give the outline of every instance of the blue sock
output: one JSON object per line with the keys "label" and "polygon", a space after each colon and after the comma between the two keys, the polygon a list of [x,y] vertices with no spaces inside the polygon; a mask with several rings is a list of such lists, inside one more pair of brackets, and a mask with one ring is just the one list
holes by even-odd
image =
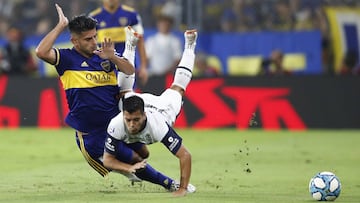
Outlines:
{"label": "blue sock", "polygon": [[148,164],[147,164],[145,168],[136,172],[135,175],[143,180],[149,181],[149,182],[160,185],[167,189],[170,189],[173,179],[170,178],[157,171]]}

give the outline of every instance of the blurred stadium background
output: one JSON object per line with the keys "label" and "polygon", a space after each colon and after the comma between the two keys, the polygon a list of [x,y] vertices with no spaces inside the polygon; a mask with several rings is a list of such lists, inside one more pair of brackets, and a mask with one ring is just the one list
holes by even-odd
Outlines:
{"label": "blurred stadium background", "polygon": [[[359,88],[359,50],[360,2],[356,0],[182,0],[121,0],[122,3],[135,8],[141,14],[145,31],[145,38],[155,32],[156,15],[161,14],[171,15],[175,20],[174,32],[180,37],[183,30],[190,28],[198,28],[200,36],[196,52],[205,53],[208,64],[221,72],[221,76],[211,77],[196,76],[188,89],[184,111],[178,122],[177,127],[217,128],[226,127],[249,128],[248,122],[255,112],[255,127],[268,129],[347,128],[360,128]],[[63,119],[67,109],[62,90],[56,77],[55,69],[34,57],[36,68],[36,72],[26,76],[0,74],[0,127],[37,126],[47,128],[56,128],[65,126]],[[0,0],[0,49],[5,47],[7,30],[12,27],[20,28],[24,35],[25,45],[34,52],[34,48],[44,35],[56,24],[58,20],[54,5],[58,2],[64,9],[65,15],[69,17],[83,13],[88,13],[101,5],[101,0]],[[267,64],[275,50],[283,54],[282,64],[286,73],[290,74],[272,75],[264,74],[265,68],[273,70],[275,66]],[[140,90],[158,93],[168,84],[167,76],[150,78],[149,84],[143,87],[139,86]],[[56,43],[61,48],[71,46],[68,41],[69,34],[65,32]],[[203,99],[207,99],[213,103],[203,104]],[[198,98],[199,93],[204,96]],[[25,104],[23,98],[28,99]]]}
{"label": "blurred stadium background", "polygon": [[[198,188],[197,194],[170,202],[261,202],[309,202],[311,198],[307,192],[308,181],[315,173],[325,170],[335,172],[342,181],[343,189],[339,202],[359,202],[359,153],[360,106],[359,52],[360,1],[356,0],[121,0],[125,4],[134,7],[142,17],[145,30],[145,38],[154,33],[156,17],[160,13],[172,15],[177,21],[173,31],[181,38],[183,29],[194,28],[199,29],[198,53],[203,52],[207,57],[207,62],[221,72],[220,76],[208,77],[195,75],[186,93],[183,110],[179,116],[176,125],[192,153],[194,162],[192,181]],[[16,75],[0,73],[0,149],[2,153],[0,171],[0,202],[111,202],[124,200],[138,202],[169,202],[168,193],[150,184],[131,187],[125,178],[115,175],[105,181],[89,168],[75,144],[72,131],[63,121],[68,111],[64,92],[53,68],[34,57],[37,70],[30,75]],[[59,3],[68,17],[92,11],[100,5],[101,0],[0,0],[0,51],[5,48],[7,31],[12,27],[20,28],[24,35],[25,45],[34,53],[34,48],[41,39],[58,21],[54,4]],[[151,145],[151,164],[177,178],[179,172],[174,170],[174,158],[162,145]],[[292,74],[269,75],[263,73],[274,50],[284,53],[283,68]],[[170,84],[171,75],[151,77],[146,86],[138,86],[139,91],[159,93]],[[69,48],[69,34],[64,32],[58,40],[56,46]],[[342,71],[345,66],[349,71]],[[3,62],[0,56],[0,67]]]}

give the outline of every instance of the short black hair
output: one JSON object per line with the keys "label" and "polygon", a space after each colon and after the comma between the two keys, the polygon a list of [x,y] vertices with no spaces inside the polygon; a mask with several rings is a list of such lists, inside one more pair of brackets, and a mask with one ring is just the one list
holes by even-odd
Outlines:
{"label": "short black hair", "polygon": [[96,28],[97,22],[98,21],[93,18],[84,14],[81,15],[76,16],[75,15],[69,23],[69,29],[71,33],[80,34],[83,32],[91,30]]}
{"label": "short black hair", "polygon": [[123,99],[123,111],[126,111],[130,113],[133,113],[139,110],[140,110],[142,114],[144,111],[144,102],[142,98],[138,96],[134,95]]}

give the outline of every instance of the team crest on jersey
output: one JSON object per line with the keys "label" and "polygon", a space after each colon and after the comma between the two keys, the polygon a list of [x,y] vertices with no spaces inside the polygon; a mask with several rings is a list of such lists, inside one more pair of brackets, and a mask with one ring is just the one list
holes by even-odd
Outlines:
{"label": "team crest on jersey", "polygon": [[100,64],[102,68],[105,72],[109,72],[111,70],[111,66],[110,61],[106,60],[106,61],[101,62],[101,64]]}
{"label": "team crest on jersey", "polygon": [[101,27],[106,27],[106,22],[105,21],[101,21],[99,25]]}
{"label": "team crest on jersey", "polygon": [[121,26],[125,26],[128,25],[128,19],[125,17],[120,17],[119,19],[119,23]]}

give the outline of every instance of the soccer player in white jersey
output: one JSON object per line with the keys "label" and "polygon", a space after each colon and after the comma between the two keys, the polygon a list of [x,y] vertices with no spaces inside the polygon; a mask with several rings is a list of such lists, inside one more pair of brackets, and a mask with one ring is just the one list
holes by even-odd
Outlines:
{"label": "soccer player in white jersey", "polygon": [[[181,108],[182,104],[182,98],[188,85],[191,80],[195,57],[195,50],[197,35],[196,30],[189,30],[184,33],[185,41],[185,48],[181,59],[175,73],[174,80],[170,88],[166,89],[159,97],[148,93],[136,93],[132,91],[133,80],[133,76],[127,76],[122,73],[118,76],[118,82],[124,94],[120,104],[122,112],[112,119],[108,127],[108,136],[105,144],[104,161],[104,165],[113,170],[131,173],[138,175],[138,171],[147,167],[146,159],[150,155],[146,145],[161,141],[168,149],[172,153],[180,160],[180,183],[177,182],[177,187],[173,194],[175,196],[183,196],[188,193],[195,192],[196,188],[189,183],[191,174],[191,154],[182,143],[182,139],[175,131],[172,127]],[[122,159],[127,159],[121,157],[125,155],[122,151],[125,145],[121,143],[126,143],[126,145],[137,145],[137,147],[132,147],[133,152],[131,156],[138,160],[133,165],[125,163]],[[151,179],[146,179],[152,183]]]}

